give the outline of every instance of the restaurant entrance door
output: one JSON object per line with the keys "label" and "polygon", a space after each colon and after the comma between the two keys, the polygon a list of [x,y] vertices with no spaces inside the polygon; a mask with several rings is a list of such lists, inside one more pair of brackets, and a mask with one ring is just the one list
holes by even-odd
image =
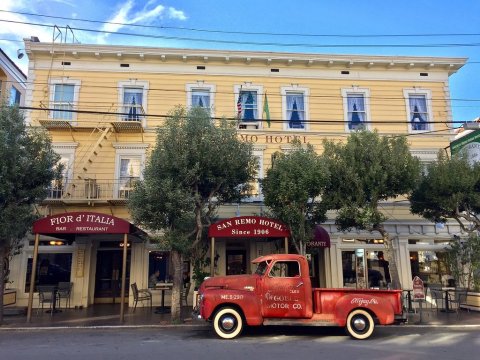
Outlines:
{"label": "restaurant entrance door", "polygon": [[[121,288],[122,270],[123,249],[98,249],[96,267],[95,286],[94,303],[112,303],[110,304],[120,303]],[[128,299],[130,262],[130,251],[127,252],[126,281],[126,299]]]}

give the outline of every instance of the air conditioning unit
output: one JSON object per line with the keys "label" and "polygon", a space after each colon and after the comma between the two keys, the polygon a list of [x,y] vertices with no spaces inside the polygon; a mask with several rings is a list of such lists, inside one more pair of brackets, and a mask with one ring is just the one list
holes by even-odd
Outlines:
{"label": "air conditioning unit", "polygon": [[259,123],[255,122],[256,123],[248,123],[244,122],[239,124],[239,129],[251,130],[258,129],[259,129]]}

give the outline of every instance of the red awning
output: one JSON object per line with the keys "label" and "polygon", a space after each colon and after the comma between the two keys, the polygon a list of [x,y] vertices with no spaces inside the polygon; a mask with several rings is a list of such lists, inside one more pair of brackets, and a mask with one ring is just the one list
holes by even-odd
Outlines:
{"label": "red awning", "polygon": [[50,235],[59,234],[125,234],[144,233],[142,231],[126,220],[106,214],[90,212],[71,212],[58,214],[42,218],[34,222],[33,227],[33,233],[38,234]]}
{"label": "red awning", "polygon": [[319,225],[316,225],[313,238],[310,242],[307,243],[307,247],[314,248],[330,248],[330,238],[329,234],[326,229]]}
{"label": "red awning", "polygon": [[283,237],[290,237],[290,231],[286,225],[274,219],[264,217],[248,216],[244,216],[242,217],[237,217],[226,219],[210,225],[208,235],[210,237],[244,237],[254,238],[258,237],[262,238]]}

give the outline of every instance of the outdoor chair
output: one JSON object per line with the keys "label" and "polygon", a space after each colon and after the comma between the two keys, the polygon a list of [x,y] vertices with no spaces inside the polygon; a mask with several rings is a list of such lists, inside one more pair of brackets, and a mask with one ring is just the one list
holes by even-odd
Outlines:
{"label": "outdoor chair", "polygon": [[134,300],[134,305],[133,312],[135,312],[137,305],[139,301],[141,302],[145,301],[149,302],[150,306],[151,309],[152,307],[152,293],[147,289],[138,289],[137,284],[132,282],[131,286]]}
{"label": "outdoor chair", "polygon": [[65,308],[70,308],[70,304],[71,292],[73,284],[74,283],[68,282],[59,282],[58,285],[58,292],[57,290],[58,302],[60,308],[62,299],[65,299]]}
{"label": "outdoor chair", "polygon": [[[454,292],[450,293],[449,294],[449,301],[452,306],[452,310],[453,309],[457,312],[457,316],[458,315],[461,308],[459,307],[463,304],[466,304],[468,290],[465,288],[456,288]],[[468,307],[466,311],[469,311]]]}
{"label": "outdoor chair", "polygon": [[181,298],[181,304],[185,303],[185,306],[188,306],[188,296],[191,285],[191,283],[189,282],[187,283],[185,283],[183,289],[182,287]]}
{"label": "outdoor chair", "polygon": [[[38,294],[39,304],[37,308],[37,315],[39,312],[41,308],[42,312],[46,303],[51,311],[53,309],[54,302],[58,300],[55,294],[54,287],[55,286],[47,285],[38,285],[37,288]],[[51,315],[53,315],[53,311],[50,312]]]}
{"label": "outdoor chair", "polygon": [[437,313],[439,309],[439,305],[443,302],[443,293],[441,289],[442,288],[430,288],[431,305],[431,309],[435,306]]}

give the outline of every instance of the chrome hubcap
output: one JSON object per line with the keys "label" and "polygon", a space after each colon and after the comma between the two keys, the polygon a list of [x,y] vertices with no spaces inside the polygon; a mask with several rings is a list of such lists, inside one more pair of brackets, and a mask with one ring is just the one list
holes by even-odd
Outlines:
{"label": "chrome hubcap", "polygon": [[362,318],[355,318],[353,322],[354,327],[359,331],[364,331],[367,325],[364,319]]}
{"label": "chrome hubcap", "polygon": [[223,317],[221,321],[222,328],[228,331],[232,330],[234,328],[235,324],[235,320],[234,318],[230,316],[225,316],[227,317]]}

